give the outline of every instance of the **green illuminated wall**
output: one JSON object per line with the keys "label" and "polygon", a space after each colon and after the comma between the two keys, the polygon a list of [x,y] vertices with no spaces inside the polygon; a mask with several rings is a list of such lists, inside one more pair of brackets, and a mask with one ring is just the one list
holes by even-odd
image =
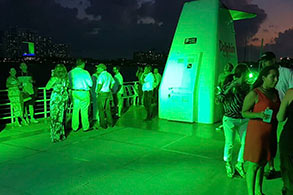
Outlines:
{"label": "green illuminated wall", "polygon": [[159,92],[159,117],[164,119],[187,122],[196,122],[209,124],[219,121],[222,116],[221,110],[219,106],[215,104],[215,96],[217,80],[218,76],[223,70],[224,65],[229,62],[237,65],[237,58],[233,20],[229,11],[221,6],[218,0],[199,0],[185,3],[182,10],[177,26],[162,79]]}
{"label": "green illuminated wall", "polygon": [[34,43],[30,42],[28,42],[29,55],[30,54],[35,54],[35,48],[34,50],[35,46],[34,48]]}

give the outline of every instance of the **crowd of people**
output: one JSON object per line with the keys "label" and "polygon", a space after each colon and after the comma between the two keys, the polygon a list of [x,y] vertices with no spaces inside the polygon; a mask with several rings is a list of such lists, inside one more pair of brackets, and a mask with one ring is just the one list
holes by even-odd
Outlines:
{"label": "crowd of people", "polygon": [[[50,79],[47,83],[45,88],[52,91],[50,99],[50,124],[51,142],[57,142],[66,139],[65,130],[66,123],[71,120],[71,127],[73,131],[77,131],[81,128],[79,123],[81,117],[81,127],[83,131],[87,131],[91,129],[114,127],[113,117],[118,118],[122,117],[124,103],[123,98],[124,91],[123,84],[123,77],[118,66],[113,66],[113,77],[107,70],[107,66],[103,63],[96,65],[96,70],[92,75],[85,69],[86,63],[83,59],[78,59],[73,69],[68,72],[66,68],[63,64],[59,64],[52,70]],[[7,80],[6,85],[8,89],[8,95],[15,120],[17,126],[27,125],[30,123],[39,123],[34,117],[34,106],[36,95],[36,90],[34,86],[34,81],[32,75],[28,72],[26,63],[20,63],[21,74],[18,77],[15,68],[11,68],[10,75]],[[138,104],[144,104],[147,113],[146,120],[150,120],[153,117],[152,106],[154,102],[157,106],[158,93],[158,89],[161,77],[156,67],[153,74],[151,66],[146,66],[143,71],[141,66],[137,70],[138,81],[136,87],[138,95]]]}
{"label": "crowd of people", "polygon": [[[232,178],[236,172],[242,177],[246,177],[247,188],[249,195],[263,195],[262,188],[264,174],[268,178],[273,177],[276,173],[274,165],[274,161],[277,151],[277,132],[278,126],[282,131],[279,142],[281,173],[284,185],[283,190],[283,194],[293,194],[293,146],[292,142],[293,134],[292,106],[293,94],[293,70],[283,67],[277,64],[275,54],[271,52],[264,52],[259,61],[260,68],[258,77],[252,85],[248,82],[249,68],[244,64],[239,64],[232,70],[233,65],[229,64],[225,67],[224,73],[220,75],[218,83],[219,92],[217,96],[217,101],[223,105],[224,115],[222,123],[225,138],[224,155],[224,160],[226,163],[226,170],[228,178]],[[232,160],[233,147],[236,134],[239,135],[241,145],[239,150],[237,162],[234,167]],[[269,171],[265,174],[264,169],[268,163]],[[247,162],[247,173],[244,169],[244,162]]]}
{"label": "crowd of people", "polygon": [[[96,65],[96,72],[91,76],[89,72],[85,68],[86,62],[81,59],[76,60],[76,66],[70,71],[68,73],[64,65],[58,64],[52,73],[52,75],[46,86],[46,89],[53,89],[51,96],[50,109],[51,124],[50,128],[52,142],[56,142],[65,139],[65,133],[64,126],[66,118],[64,116],[68,108],[68,99],[72,103],[72,107],[71,127],[73,131],[77,131],[81,128],[79,122],[81,117],[81,127],[83,131],[87,131],[92,128],[95,129],[112,127],[114,126],[112,106],[113,103],[114,113],[117,118],[122,117],[123,105],[124,105],[123,98],[124,91],[123,84],[123,77],[118,66],[114,66],[113,69],[114,77],[109,73],[105,64],[100,64]],[[139,80],[139,84],[144,92],[143,95],[144,105],[147,112],[147,120],[151,119],[151,110],[149,103],[152,99],[153,93],[155,86],[155,80],[151,70],[151,66],[146,66]],[[89,115],[91,109],[92,116],[91,121]],[[92,120],[93,126],[90,125]],[[144,78],[149,76],[149,79]]]}
{"label": "crowd of people", "polygon": [[[225,139],[224,158],[227,176],[231,179],[237,173],[247,181],[248,195],[263,194],[262,187],[265,166],[269,164],[268,178],[276,173],[274,163],[278,145],[277,138],[277,127],[282,128],[279,144],[282,179],[284,183],[283,194],[293,194],[293,146],[292,142],[293,134],[293,71],[277,64],[275,55],[271,52],[265,52],[259,60],[260,68],[258,77],[253,84],[248,82],[249,67],[245,64],[241,63],[234,67],[231,63],[226,65],[223,73],[219,75],[217,102],[223,104],[224,115],[222,123]],[[74,68],[68,72],[64,64],[58,64],[52,72],[46,87],[47,91],[52,89],[50,101],[50,124],[51,142],[57,142],[66,139],[65,130],[65,125],[69,115],[68,110],[72,104],[71,129],[77,132],[80,128],[79,122],[81,117],[81,127],[84,132],[93,129],[106,128],[114,126],[111,104],[114,104],[116,118],[122,117],[123,111],[123,77],[118,66],[113,67],[113,76],[108,72],[105,64],[96,64],[96,71],[92,76],[85,68],[86,62],[82,59],[78,59]],[[25,63],[20,63],[20,74],[17,78],[17,72],[14,68],[10,68],[10,75],[7,80],[8,95],[17,126],[39,123],[34,117],[34,106],[36,94],[33,77],[29,72]],[[144,105],[146,112],[145,122],[153,119],[153,105],[158,105],[158,93],[161,77],[156,67],[152,72],[152,67],[148,65],[143,68],[139,67],[136,74],[138,80],[137,84],[138,104]],[[240,138],[240,147],[236,164],[234,165],[232,155],[236,133]],[[244,162],[248,162],[246,172],[244,168]]]}

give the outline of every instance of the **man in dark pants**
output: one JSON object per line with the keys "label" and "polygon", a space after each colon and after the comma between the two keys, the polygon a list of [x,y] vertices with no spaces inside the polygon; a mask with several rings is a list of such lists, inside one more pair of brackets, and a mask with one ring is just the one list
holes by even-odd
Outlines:
{"label": "man in dark pants", "polygon": [[[39,123],[38,122],[34,117],[34,108],[36,95],[35,91],[36,92],[33,85],[34,83],[32,76],[28,71],[27,65],[25,63],[21,63],[20,66],[21,72],[21,76],[18,77],[22,87],[22,91],[24,96],[24,104],[25,114],[27,122],[35,123]],[[28,111],[29,113],[30,117],[30,121],[28,118]]]}
{"label": "man in dark pants", "polygon": [[293,126],[293,90],[292,88],[288,90],[287,91],[281,103],[279,111],[277,115],[277,118],[279,122],[285,122],[285,126],[284,127],[281,134],[279,143],[280,157],[280,163],[281,173],[283,181],[283,195],[293,195],[293,145],[292,141],[293,137],[293,130],[292,132]]}
{"label": "man in dark pants", "polygon": [[110,106],[110,100],[112,95],[111,90],[115,82],[111,74],[106,71],[106,66],[103,64],[99,64],[97,67],[97,72],[99,75],[97,82],[96,92],[98,95],[98,105],[100,121],[100,125],[101,127],[106,129],[108,125],[109,126],[113,127],[113,121]]}
{"label": "man in dark pants", "polygon": [[152,72],[151,71],[151,65],[150,67],[149,65],[145,67],[144,72],[141,78],[142,87],[143,93],[143,101],[145,109],[146,109],[147,115],[145,119],[147,122],[147,120],[151,120],[152,116],[152,110],[151,108],[153,95],[154,83],[154,76]]}

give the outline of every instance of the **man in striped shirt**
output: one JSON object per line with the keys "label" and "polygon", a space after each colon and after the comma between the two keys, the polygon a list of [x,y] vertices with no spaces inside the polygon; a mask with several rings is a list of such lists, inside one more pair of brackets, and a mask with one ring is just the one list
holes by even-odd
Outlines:
{"label": "man in striped shirt", "polygon": [[241,114],[242,107],[245,96],[249,92],[250,88],[246,81],[248,73],[248,67],[244,64],[240,64],[235,67],[234,74],[228,75],[225,79],[219,95],[218,96],[218,101],[222,103],[224,108],[224,112],[223,123],[225,137],[224,158],[226,165],[227,176],[232,178],[234,174],[234,169],[232,165],[232,156],[235,136],[237,132],[240,137],[241,145],[238,156],[238,161],[235,167],[236,171],[244,178],[245,174],[243,167],[244,159],[243,161],[243,156],[245,140],[246,131],[248,123],[248,119],[244,119]]}

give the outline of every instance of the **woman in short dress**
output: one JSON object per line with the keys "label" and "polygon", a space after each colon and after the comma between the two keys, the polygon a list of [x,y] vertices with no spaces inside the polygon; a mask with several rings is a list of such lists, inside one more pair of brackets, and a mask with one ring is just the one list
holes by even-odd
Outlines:
{"label": "woman in short dress", "polygon": [[[280,101],[277,90],[275,89],[276,83],[277,85],[279,75],[278,68],[273,66],[269,66],[264,68],[260,73],[256,81],[253,85],[253,89],[245,98],[242,110],[243,117],[250,119],[248,124],[246,137],[245,141],[244,160],[248,162],[248,168],[246,176],[248,193],[250,195],[262,195],[262,185],[264,170],[264,168],[267,162],[275,157],[277,148],[277,138],[276,134],[278,121],[277,123],[276,115],[279,109]],[[267,120],[269,116],[265,110],[269,108],[272,112],[271,121]]]}

